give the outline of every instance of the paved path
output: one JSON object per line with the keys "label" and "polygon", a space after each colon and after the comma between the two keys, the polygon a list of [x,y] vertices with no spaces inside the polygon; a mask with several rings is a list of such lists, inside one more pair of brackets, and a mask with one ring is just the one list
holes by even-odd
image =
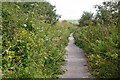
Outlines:
{"label": "paved path", "polygon": [[66,53],[67,57],[66,55],[67,64],[64,66],[62,67],[68,70],[65,72],[65,74],[64,74],[60,77],[65,78],[88,78],[89,72],[88,71],[88,67],[84,65],[87,64],[84,54],[83,50],[77,47],[74,43],[73,33],[72,32],[69,38],[69,42],[67,48],[66,46],[66,50],[69,52]]}

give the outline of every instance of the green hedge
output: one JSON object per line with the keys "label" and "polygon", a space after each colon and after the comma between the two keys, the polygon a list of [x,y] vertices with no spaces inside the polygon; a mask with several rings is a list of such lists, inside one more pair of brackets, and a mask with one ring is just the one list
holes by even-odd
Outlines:
{"label": "green hedge", "polygon": [[89,65],[92,69],[91,68],[91,73],[92,75],[97,77],[100,78],[118,78],[119,76],[119,62],[117,61],[120,61],[118,57],[118,54],[120,50],[119,51],[118,42],[118,27],[114,26],[86,26],[87,27],[82,27],[77,30],[76,31],[74,35],[76,44],[77,45],[81,48],[86,52]]}
{"label": "green hedge", "polygon": [[63,73],[63,68],[62,70],[61,65],[65,64],[63,62],[64,60],[65,46],[67,46],[68,41],[67,39],[73,29],[73,25],[66,22],[58,22],[54,25],[48,24],[43,22],[45,21],[41,20],[40,20],[38,15],[35,16],[31,16],[31,13],[27,13],[22,11],[21,7],[19,5],[23,3],[3,3],[2,10],[2,54],[2,70],[3,78],[55,78],[59,77],[59,75]]}

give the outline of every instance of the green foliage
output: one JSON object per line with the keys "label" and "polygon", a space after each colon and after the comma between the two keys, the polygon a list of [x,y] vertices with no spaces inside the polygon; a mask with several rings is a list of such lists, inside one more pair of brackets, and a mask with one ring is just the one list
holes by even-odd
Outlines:
{"label": "green foliage", "polygon": [[[29,15],[31,17],[36,17],[36,18],[45,22],[45,23],[54,24],[59,20],[60,16],[56,14],[56,11],[55,6],[54,6],[47,2],[27,2],[29,3],[25,2],[18,3],[16,2],[12,3],[6,2],[7,3],[3,3],[10,6],[12,10],[12,8],[14,8],[14,12],[13,9],[11,13],[15,12],[18,13],[19,11],[23,13],[22,15],[21,13],[21,17],[23,15],[27,15],[25,19],[23,20],[29,20],[27,19]],[[3,6],[5,6],[4,4]],[[17,17],[19,17],[18,15]]]}
{"label": "green foliage", "polygon": [[89,65],[92,69],[91,68],[92,75],[97,77],[100,78],[118,78],[119,76],[119,66],[120,68],[119,63],[120,59],[118,57],[120,51],[119,48],[118,43],[119,45],[118,40],[119,40],[118,33],[118,27],[114,26],[107,26],[109,27],[103,26],[89,26],[85,27],[82,27],[77,30],[74,35],[76,44],[77,45],[82,48],[82,49],[86,51],[87,55],[87,57]]}
{"label": "green foliage", "polygon": [[79,26],[86,26],[77,29],[74,35],[76,44],[80,47],[85,50],[87,54],[87,58],[89,63],[89,65],[91,68],[92,75],[97,77],[100,78],[118,78],[120,73],[119,72],[119,67],[120,69],[119,63],[120,59],[118,57],[118,53],[120,52],[119,47],[119,41],[118,43],[119,37],[119,31],[118,33],[119,28],[118,28],[120,25],[119,26],[120,21],[119,18],[119,14],[120,0],[119,2],[111,1],[106,1],[105,3],[104,1],[102,5],[96,5],[95,8],[97,9],[97,13],[95,17],[94,15],[94,19],[92,14],[87,12],[86,14],[84,11],[84,13],[79,21]]}
{"label": "green foliage", "polygon": [[88,12],[83,12],[83,14],[79,21],[79,26],[83,26],[94,25],[105,25],[109,26],[112,25],[116,25],[120,23],[119,20],[119,6],[120,8],[119,2],[113,1],[106,1],[105,3],[104,1],[102,5],[95,5],[95,6],[97,13],[93,18],[93,14]]}
{"label": "green foliage", "polygon": [[[71,28],[73,27],[73,25],[65,22],[59,22],[54,25],[50,25],[56,21],[55,19],[54,12],[51,12],[51,9],[52,11],[54,7],[53,7],[48,3],[42,2],[36,3],[23,2],[19,3],[11,2],[4,2],[6,3],[2,3],[2,33],[3,31],[2,40],[2,70],[3,78],[57,78],[62,72],[63,74],[63,68],[62,70],[61,65],[63,65],[65,49],[64,49],[67,44],[68,40],[67,39],[71,31],[75,29]],[[51,21],[50,24],[45,23],[46,20],[50,21]],[[45,15],[50,17],[49,19],[45,19]],[[42,18],[41,20],[41,16],[44,16],[43,20]],[[40,9],[41,11],[37,10]],[[50,19],[54,19],[55,20],[52,20]],[[51,16],[52,13],[53,15]],[[33,5],[34,3],[34,7]]]}
{"label": "green foliage", "polygon": [[106,25],[110,25],[115,24],[115,25],[119,23],[118,20],[118,16],[119,12],[118,14],[119,8],[118,2],[110,1],[106,1],[108,2],[103,2],[103,5],[96,5],[95,7],[97,10],[97,14],[95,20],[96,22],[102,24]]}
{"label": "green foliage", "polygon": [[83,12],[83,14],[79,21],[79,26],[87,26],[92,24],[93,13],[87,12]]}

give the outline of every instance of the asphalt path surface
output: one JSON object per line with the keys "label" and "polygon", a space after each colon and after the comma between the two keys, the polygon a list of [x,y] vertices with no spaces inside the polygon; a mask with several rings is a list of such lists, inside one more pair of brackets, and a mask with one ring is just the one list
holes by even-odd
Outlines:
{"label": "asphalt path surface", "polygon": [[67,47],[65,48],[67,51],[66,56],[66,60],[67,62],[65,66],[61,66],[65,69],[66,69],[65,75],[64,73],[61,77],[64,78],[89,78],[89,73],[90,75],[88,68],[89,67],[85,65],[87,64],[84,51],[78,47],[74,44],[74,40],[73,33],[71,33],[69,38],[69,42]]}

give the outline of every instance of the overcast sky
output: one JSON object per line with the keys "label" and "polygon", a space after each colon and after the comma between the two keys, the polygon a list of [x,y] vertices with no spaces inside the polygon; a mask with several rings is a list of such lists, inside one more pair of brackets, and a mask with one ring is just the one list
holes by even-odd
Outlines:
{"label": "overcast sky", "polygon": [[46,0],[48,1],[53,5],[55,5],[57,10],[57,14],[62,15],[61,19],[60,20],[77,19],[76,20],[80,19],[81,16],[84,10],[85,11],[94,12],[95,14],[95,10],[94,5],[98,4],[102,4],[103,1],[106,1],[104,0]]}

